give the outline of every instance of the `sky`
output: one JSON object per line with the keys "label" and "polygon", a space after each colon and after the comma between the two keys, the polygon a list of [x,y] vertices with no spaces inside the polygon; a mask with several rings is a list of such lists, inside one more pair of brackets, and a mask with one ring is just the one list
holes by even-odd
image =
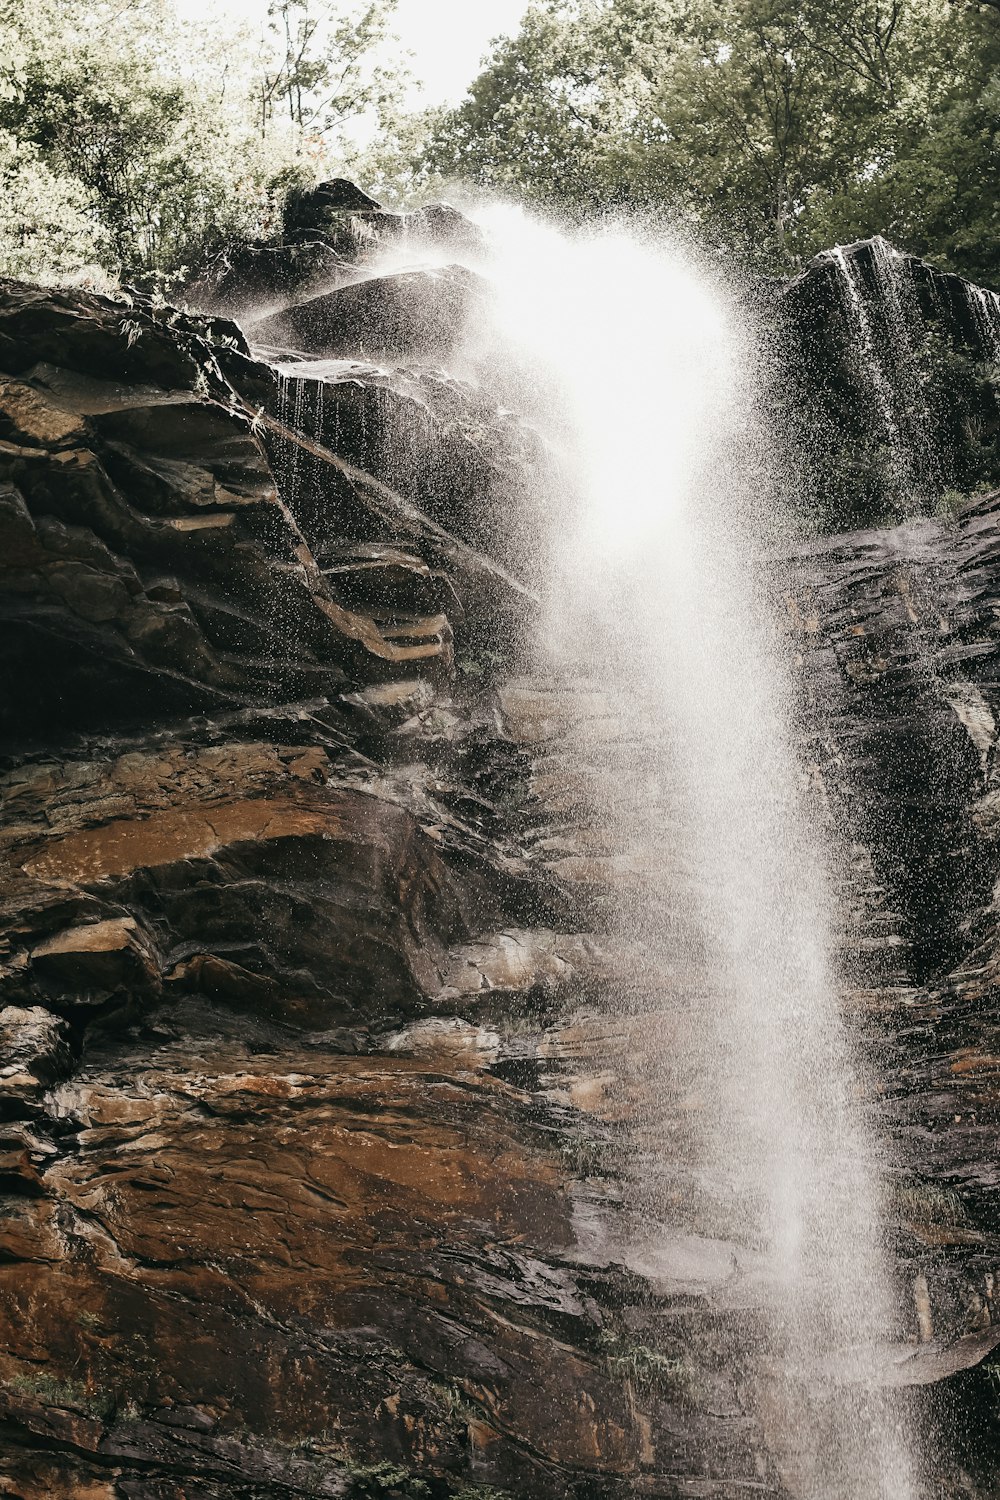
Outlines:
{"label": "sky", "polygon": [[404,46],[415,54],[411,69],[424,86],[415,102],[421,105],[456,102],[479,71],[479,63],[493,36],[514,33],[526,8],[526,0],[399,0],[395,28]]}
{"label": "sky", "polygon": [[[423,86],[412,92],[407,102],[413,108],[457,102],[479,70],[479,63],[493,36],[515,33],[528,0],[399,0],[393,28],[398,35],[403,48],[413,53],[410,69]],[[177,0],[178,11],[185,17],[204,17],[207,11],[215,11],[221,16],[231,14],[245,18],[256,10],[264,17],[268,0]]]}

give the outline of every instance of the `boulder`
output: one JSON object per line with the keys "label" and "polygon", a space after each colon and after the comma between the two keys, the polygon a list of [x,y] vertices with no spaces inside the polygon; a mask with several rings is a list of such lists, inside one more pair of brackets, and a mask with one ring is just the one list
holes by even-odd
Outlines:
{"label": "boulder", "polygon": [[314,188],[292,196],[285,228],[298,229],[321,226],[329,213],[364,211],[379,211],[382,205],[346,178],[338,178],[319,183]]}
{"label": "boulder", "polygon": [[[0,1011],[0,1119],[6,1121],[39,1112],[39,1101],[49,1086],[70,1072],[73,1057],[69,1029],[66,1023],[42,1007],[6,1005]],[[21,1153],[31,1145],[25,1136],[7,1138],[18,1142],[15,1150],[16,1160],[23,1161]]]}
{"label": "boulder", "polygon": [[252,336],[260,344],[290,348],[325,359],[345,357],[395,362],[438,362],[459,346],[484,294],[484,285],[474,274],[457,265],[438,269],[418,270],[368,278],[294,305],[274,316],[251,325]]}
{"label": "boulder", "polygon": [[235,245],[224,252],[185,287],[185,298],[193,307],[243,320],[266,316],[294,301],[318,294],[355,277],[357,271],[322,239],[302,239],[288,244]]}
{"label": "boulder", "polygon": [[30,972],[44,990],[64,998],[69,991],[88,1004],[100,1003],[113,996],[144,996],[154,993],[159,987],[159,965],[151,943],[133,917],[115,917],[57,931],[29,952]]}
{"label": "boulder", "polygon": [[416,242],[448,248],[471,255],[484,255],[487,248],[485,237],[479,227],[451,205],[444,202],[435,202],[417,209],[408,216],[407,223],[408,237]]}
{"label": "boulder", "polygon": [[281,246],[274,247],[279,261],[285,248],[323,243],[345,261],[371,261],[387,250],[398,251],[404,243],[418,247],[451,248],[458,254],[481,254],[486,247],[480,230],[449,203],[431,203],[409,213],[390,212],[351,182],[340,178],[291,197],[284,220]]}
{"label": "boulder", "polygon": [[320,239],[340,256],[348,260],[366,260],[388,245],[394,244],[405,235],[406,215],[383,210],[379,203],[346,179],[337,179],[291,197],[286,208],[283,230],[283,242],[288,243]]}

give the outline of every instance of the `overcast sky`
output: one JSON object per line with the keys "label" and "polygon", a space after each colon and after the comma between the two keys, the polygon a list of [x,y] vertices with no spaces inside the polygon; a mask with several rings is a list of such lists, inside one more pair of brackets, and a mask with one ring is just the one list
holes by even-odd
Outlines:
{"label": "overcast sky", "polygon": [[395,27],[404,46],[414,53],[413,72],[424,83],[419,102],[429,104],[458,101],[479,70],[479,63],[493,36],[514,33],[526,8],[527,0],[400,0]]}
{"label": "overcast sky", "polygon": [[[479,70],[479,63],[493,36],[515,32],[527,5],[527,0],[399,0],[393,28],[399,36],[403,49],[414,53],[411,70],[424,86],[409,100],[413,107],[458,101]],[[256,9],[263,19],[267,9],[267,0],[176,0],[181,14],[200,17],[213,10],[245,17]]]}

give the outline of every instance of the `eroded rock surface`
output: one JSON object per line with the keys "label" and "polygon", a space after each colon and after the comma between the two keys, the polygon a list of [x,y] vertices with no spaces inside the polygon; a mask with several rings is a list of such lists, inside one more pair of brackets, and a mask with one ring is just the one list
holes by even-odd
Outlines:
{"label": "eroded rock surface", "polygon": [[[608,684],[552,682],[531,657],[537,602],[528,570],[547,458],[534,436],[437,366],[440,347],[410,343],[379,365],[344,309],[372,279],[362,258],[378,243],[475,240],[476,231],[445,207],[403,221],[341,183],[298,205],[289,243],[303,255],[229,265],[222,302],[306,303],[330,274],[328,358],[267,363],[231,322],[79,294],[0,287],[0,523],[3,794],[0,919],[0,1492],[28,1500],[270,1500],[285,1496],[570,1497],[779,1495],[753,1380],[754,1267],[684,1149],[702,1102],[676,1042],[696,1028],[704,978],[616,940],[609,910],[621,889],[682,915],[686,870],[672,850],[669,788],[653,807],[637,782],[602,807],[582,743],[614,748],[623,731]],[[886,1352],[886,1383],[946,1385],[972,1433],[960,1461],[988,1494],[998,1261],[996,954],[998,495],[950,519],[814,542],[770,561],[801,679],[802,743],[818,806],[850,839],[845,1005],[880,1059],[877,1098],[898,1150],[899,1345]],[[609,825],[644,831],[624,855]]]}
{"label": "eroded rock surface", "polygon": [[1000,297],[874,238],[820,253],[798,277],[778,289],[767,315],[780,347],[772,393],[779,429],[784,426],[787,459],[796,479],[794,487],[808,518],[826,532],[894,522],[918,509],[929,509],[951,490],[967,493],[1000,483],[1000,407],[996,366],[1000,355]]}
{"label": "eroded rock surface", "polygon": [[460,346],[483,294],[477,276],[459,265],[423,270],[406,270],[390,275],[372,276],[294,305],[251,326],[254,338],[262,343],[284,346],[323,358],[353,357],[430,362],[445,359]]}

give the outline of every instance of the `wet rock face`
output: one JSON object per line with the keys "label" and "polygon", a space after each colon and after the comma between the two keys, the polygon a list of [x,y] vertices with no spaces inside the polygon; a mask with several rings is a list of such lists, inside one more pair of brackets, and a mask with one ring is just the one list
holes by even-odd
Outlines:
{"label": "wet rock face", "polygon": [[[628,1467],[627,1436],[635,1430],[621,1389],[589,1359],[565,1355],[560,1345],[592,1334],[595,1308],[572,1276],[519,1244],[526,1222],[554,1257],[571,1241],[565,1195],[554,1163],[538,1150],[526,1105],[500,1082],[448,1079],[407,1058],[348,1058],[319,1039],[294,1054],[244,1022],[242,1039],[196,1039],[212,1009],[174,1009],[140,1044],[120,1044],[53,1094],[53,1108],[83,1148],[50,1171],[49,1196],[5,1217],[4,1303],[21,1361],[44,1347],[47,1370],[74,1370],[64,1387],[34,1367],[5,1387],[5,1417],[28,1443],[53,1435],[75,1453],[64,1469],[81,1477],[140,1467],[139,1487],[156,1474],[187,1495],[214,1481],[226,1495],[251,1482],[259,1493],[366,1494],[366,1473],[383,1465],[384,1491],[404,1493],[407,1472],[439,1474],[439,1493],[468,1473],[476,1451],[510,1447],[502,1434],[531,1425],[543,1454],[510,1452],[503,1466],[518,1488],[546,1487],[546,1470],[599,1448],[614,1466]],[[45,1270],[44,1311],[21,1271],[26,1253]],[[31,1460],[7,1452],[0,1473],[29,1474]],[[577,1399],[582,1382],[589,1382],[600,1418]]]}
{"label": "wet rock face", "polygon": [[[494,690],[529,636],[535,597],[509,567],[509,539],[475,520],[472,504],[528,482],[534,441],[433,370],[395,376],[360,363],[326,387],[256,361],[236,326],[152,307],[6,285],[0,295],[0,511],[3,529],[3,880],[0,900],[0,1488],[9,1495],[157,1500],[220,1496],[618,1493],[660,1447],[662,1469],[696,1462],[669,1390],[639,1396],[606,1354],[604,1324],[642,1296],[611,1266],[578,1258],[560,1103],[537,1098],[491,1048],[491,1017],[551,1006],[577,965],[564,893],[534,870],[520,840],[528,756],[504,728]],[[726,1463],[739,1474],[752,1462],[743,1439],[726,1440]],[[653,1433],[653,1407],[676,1413]]]}
{"label": "wet rock face", "polygon": [[[186,287],[190,305],[226,315],[267,322],[260,341],[299,342],[296,347],[319,353],[320,332],[326,336],[325,352],[371,355],[409,353],[416,357],[449,351],[451,345],[444,337],[448,317],[464,320],[474,288],[458,266],[446,267],[446,276],[415,269],[423,259],[436,264],[442,254],[478,258],[486,248],[481,231],[448,203],[432,203],[408,214],[391,213],[351,183],[339,178],[291,198],[279,242],[230,245]],[[378,288],[364,288],[384,257],[411,262],[414,269]],[[325,306],[320,299],[354,284],[358,295]]]}
{"label": "wet rock face", "polygon": [[997,1226],[997,1178],[984,1142],[995,1133],[997,1100],[991,1082],[995,1018],[989,1000],[997,949],[995,792],[998,695],[995,611],[1000,501],[995,493],[965,508],[955,520],[912,522],[893,530],[844,536],[803,549],[794,557],[794,586],[788,595],[792,633],[816,719],[808,746],[813,765],[855,842],[853,899],[866,981],[879,983],[858,999],[873,1011],[909,1018],[893,1038],[901,1070],[894,1083],[899,1111],[914,1124],[926,1109],[922,1130],[906,1149],[918,1152],[923,1169],[973,1204],[977,1225],[992,1236]]}
{"label": "wet rock face", "polygon": [[322,239],[302,239],[279,245],[236,245],[224,252],[189,285],[186,296],[195,305],[209,305],[226,316],[242,318],[265,317],[273,313],[276,307],[289,305],[298,296],[329,289],[357,277],[357,269]]}
{"label": "wet rock face", "polygon": [[[993,492],[948,519],[915,521],[887,530],[843,535],[800,548],[778,568],[803,686],[806,759],[839,828],[851,881],[843,897],[849,928],[843,967],[854,982],[845,1000],[862,1033],[876,1044],[884,1112],[901,1168],[898,1178],[897,1264],[911,1286],[920,1340],[995,1333],[1000,1324],[996,1300],[1000,1190],[995,1147],[1000,1124],[996,987],[998,854],[994,810],[998,701],[996,607],[1000,496]],[[987,1494],[995,1483],[997,1408],[988,1364],[957,1379],[942,1402],[963,1462],[980,1472]]]}
{"label": "wet rock face", "polygon": [[[671,808],[592,808],[567,726],[587,718],[615,736],[605,685],[551,683],[531,657],[537,606],[529,573],[547,461],[534,436],[438,366],[442,348],[402,323],[395,345],[366,343],[387,289],[358,258],[384,238],[475,242],[476,230],[443,206],[402,221],[342,184],[322,185],[271,260],[229,261],[229,294],[323,303],[324,341],[273,369],[224,319],[6,284],[0,290],[0,653],[6,688],[0,707],[0,1492],[33,1500],[240,1500],[304,1496],[593,1497],[776,1494],[754,1382],[753,1283],[684,1144],[698,1093],[670,1064],[699,975],[662,972],[615,939],[607,903],[620,886],[670,906],[683,869],[616,861],[603,827],[609,817],[661,818],[668,849]],[[880,1095],[898,1145],[899,1348],[887,1354],[887,1379],[917,1386],[942,1379],[988,1449],[997,1260],[994,766],[999,709],[993,677],[998,501],[994,495],[953,521],[833,538],[772,561],[801,675],[803,748],[816,786],[854,841],[843,958],[850,1011],[881,1059]],[[290,246],[338,291],[286,273]]]}
{"label": "wet rock face", "polygon": [[805,510],[814,525],[823,532],[886,524],[935,505],[949,489],[965,494],[1000,483],[1000,415],[996,370],[1000,347],[1000,297],[875,239],[821,253],[797,278],[779,289],[764,319],[774,358],[773,403]]}
{"label": "wet rock face", "polygon": [[[298,400],[298,383],[248,359],[237,327],[127,308],[92,297],[47,296],[10,287],[0,334],[16,345],[2,386],[0,532],[6,567],[1,654],[12,691],[3,698],[4,732],[12,739],[147,723],[172,715],[326,695],[421,664],[446,675],[457,650],[468,664],[504,646],[533,607],[529,591],[488,556],[470,551],[390,488],[409,454],[413,497],[436,485],[445,518],[447,485],[470,492],[492,463],[494,489],[514,434],[500,427],[489,459],[454,427],[448,451],[433,449],[437,424],[411,379],[414,396],[392,392],[383,374],[360,367],[332,390],[320,445],[282,420]],[[50,675],[46,693],[33,691],[41,659]],[[454,407],[461,393],[439,381]],[[371,580],[380,571],[385,587],[372,593]]]}
{"label": "wet rock face", "polygon": [[375,359],[436,361],[445,358],[460,345],[474,313],[484,294],[477,277],[459,265],[439,269],[405,271],[394,275],[370,277],[289,307],[283,312],[252,325],[253,337],[260,342],[293,348],[322,358],[357,357]]}

